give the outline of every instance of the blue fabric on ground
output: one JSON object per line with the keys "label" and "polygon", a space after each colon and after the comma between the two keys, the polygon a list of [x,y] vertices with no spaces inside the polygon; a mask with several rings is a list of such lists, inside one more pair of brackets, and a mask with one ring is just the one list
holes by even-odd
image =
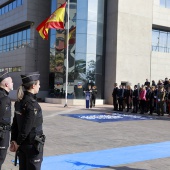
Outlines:
{"label": "blue fabric on ground", "polygon": [[157,143],[142,145],[133,146],[117,148],[102,150],[91,152],[78,153],[74,154],[70,154],[55,156],[44,157],[44,159],[42,165],[42,170],[87,170],[96,168],[100,168],[110,166],[117,166],[123,164],[135,163],[136,162],[145,161],[162,158],[170,157],[170,153],[169,151],[170,145],[170,141],[167,142]]}
{"label": "blue fabric on ground", "polygon": [[80,119],[91,121],[102,123],[107,122],[111,122],[124,121],[141,120],[152,120],[153,118],[149,116],[145,116],[137,115],[128,114],[112,113],[113,114],[99,113],[93,114],[89,113],[91,114],[62,114],[62,116],[66,116]]}

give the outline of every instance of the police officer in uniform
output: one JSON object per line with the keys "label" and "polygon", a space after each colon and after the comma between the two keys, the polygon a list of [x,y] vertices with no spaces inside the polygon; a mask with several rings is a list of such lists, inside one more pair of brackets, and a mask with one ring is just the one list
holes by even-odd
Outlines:
{"label": "police officer in uniform", "polygon": [[11,121],[11,101],[9,97],[8,98],[9,91],[13,90],[13,84],[12,79],[9,75],[7,71],[4,71],[0,73],[0,170],[1,170],[2,163],[3,164],[6,157],[7,150],[9,146],[10,127]]}
{"label": "police officer in uniform", "polygon": [[[11,129],[11,142],[13,142],[18,145],[18,151],[17,151],[19,159],[19,170],[40,170],[43,157],[43,148],[45,140],[45,136],[43,134],[42,124],[43,122],[42,111],[40,106],[36,100],[36,99],[35,95],[39,92],[40,84],[39,78],[40,74],[37,72],[32,72],[34,73],[24,74],[26,75],[21,75],[23,85],[19,87],[17,95],[18,99],[19,100],[15,102],[15,112]],[[23,90],[23,86],[25,90],[24,92]]]}

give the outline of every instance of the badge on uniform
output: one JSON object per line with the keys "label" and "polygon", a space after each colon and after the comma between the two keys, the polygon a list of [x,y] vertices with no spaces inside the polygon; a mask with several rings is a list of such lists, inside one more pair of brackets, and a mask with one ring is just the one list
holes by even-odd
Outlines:
{"label": "badge on uniform", "polygon": [[36,116],[38,111],[37,109],[34,109],[34,112]]}

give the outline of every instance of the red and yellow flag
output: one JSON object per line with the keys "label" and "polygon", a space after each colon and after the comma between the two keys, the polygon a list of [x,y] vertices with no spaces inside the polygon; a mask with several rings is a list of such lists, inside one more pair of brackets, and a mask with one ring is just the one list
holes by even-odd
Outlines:
{"label": "red and yellow flag", "polygon": [[69,32],[68,40],[69,38],[69,44],[74,44],[75,42],[75,37],[76,27],[73,27]]}
{"label": "red and yellow flag", "polygon": [[36,29],[39,33],[42,38],[47,40],[48,38],[48,31],[50,28],[59,29],[64,29],[64,20],[66,5],[66,1],[64,4],[59,7],[56,11],[52,13],[50,17],[49,17],[45,20],[39,25],[38,26]]}
{"label": "red and yellow flag", "polygon": [[70,44],[74,44],[75,43],[75,39],[76,27],[74,27],[70,29],[69,31],[68,40],[67,37],[65,43],[65,47],[66,49],[67,43]]}

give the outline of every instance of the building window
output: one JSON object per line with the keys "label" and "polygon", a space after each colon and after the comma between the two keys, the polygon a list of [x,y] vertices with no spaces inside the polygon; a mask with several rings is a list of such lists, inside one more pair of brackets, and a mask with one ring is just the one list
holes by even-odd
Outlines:
{"label": "building window", "polygon": [[17,66],[15,67],[10,67],[0,68],[0,72],[4,71],[5,70],[9,72],[21,72],[21,66]]}
{"label": "building window", "polygon": [[170,8],[170,0],[160,0],[160,6],[166,8]]}
{"label": "building window", "polygon": [[30,46],[30,28],[23,30],[12,34],[1,37],[0,38],[0,53],[14,50],[19,48],[23,48],[27,46]]}
{"label": "building window", "polygon": [[23,0],[14,0],[14,1],[0,8],[0,15],[2,15],[18,7],[19,5],[20,7],[23,3]]}
{"label": "building window", "polygon": [[152,30],[152,51],[164,52],[165,53],[170,53],[170,32],[163,31],[157,30]]}

